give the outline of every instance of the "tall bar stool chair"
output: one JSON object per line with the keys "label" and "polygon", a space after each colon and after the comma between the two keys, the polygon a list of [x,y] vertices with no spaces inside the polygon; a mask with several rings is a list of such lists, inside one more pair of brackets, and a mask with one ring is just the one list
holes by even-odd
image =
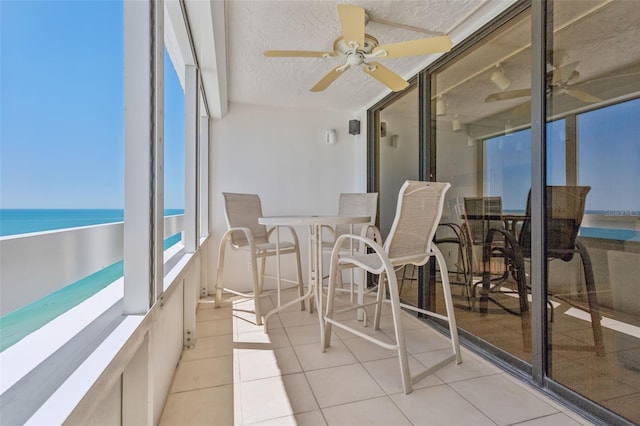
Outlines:
{"label": "tall bar stool chair", "polygon": [[[338,216],[357,216],[366,215],[370,216],[370,222],[351,225],[337,225],[335,228],[328,226],[321,227],[330,234],[330,239],[323,241],[323,253],[327,254],[331,254],[336,240],[340,235],[352,233],[362,236],[370,238],[377,242],[382,240],[379,230],[375,225],[377,216],[378,193],[340,193],[339,200]],[[350,300],[353,301],[355,287],[359,285],[367,285],[364,282],[356,283],[352,268],[351,270],[349,288],[344,290],[350,292]],[[352,245],[343,248],[343,254],[351,254],[350,251],[357,252],[362,252],[365,246],[354,240]]]}
{"label": "tall bar stool chair", "polygon": [[[432,240],[442,214],[445,193],[450,187],[450,183],[406,181],[400,189],[395,217],[389,234],[383,247],[371,239],[357,235],[342,235],[338,237],[331,258],[326,314],[324,320],[323,351],[330,346],[332,326],[336,326],[389,350],[397,350],[400,366],[404,394],[412,392],[412,384],[418,381],[455,360],[457,364],[461,363],[461,359],[453,304],[445,259]],[[444,320],[448,322],[452,347],[452,355],[428,369],[412,377],[409,371],[407,354],[401,320],[401,308],[407,309]],[[405,304],[400,303],[398,285],[395,269],[407,264],[423,265],[434,255],[442,274],[442,286],[447,316]],[[379,275],[379,285],[376,300],[372,302],[352,305],[344,309],[334,310],[334,302],[336,286],[341,278],[340,270],[345,264],[360,268],[368,272]],[[391,303],[395,342],[391,344],[364,333],[343,322],[334,318],[334,314],[375,305],[374,328],[379,329],[382,302]],[[350,240],[356,240],[370,248],[373,252],[368,254],[346,255],[341,254],[344,246]],[[387,287],[389,291],[389,300],[385,299]]]}
{"label": "tall bar stool chair", "polygon": [[[258,219],[263,215],[259,196],[254,194],[223,193],[225,204],[225,215],[228,228],[221,240],[220,244],[216,285],[215,306],[219,307],[223,290],[230,293],[254,299],[255,309],[256,325],[263,325],[260,297],[263,292],[264,277],[274,279],[278,276],[265,275],[266,258],[271,257],[277,257],[277,245],[281,255],[294,254],[296,263],[296,280],[280,277],[281,281],[295,284],[298,289],[299,296],[303,296],[303,282],[298,240],[297,235],[292,227],[281,227],[288,229],[291,235],[291,241],[270,242],[269,238],[273,230],[267,230],[266,226],[259,224]],[[247,251],[250,255],[250,264],[253,289],[252,293],[244,293],[223,286],[225,252],[229,241],[232,248]],[[281,283],[277,281],[277,292],[281,291]],[[304,310],[304,301],[300,307]],[[257,259],[261,260],[259,268]]]}

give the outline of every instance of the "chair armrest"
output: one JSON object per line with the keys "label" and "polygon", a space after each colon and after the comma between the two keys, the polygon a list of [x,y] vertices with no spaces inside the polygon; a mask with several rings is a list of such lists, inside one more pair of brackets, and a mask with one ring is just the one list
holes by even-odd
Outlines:
{"label": "chair armrest", "polygon": [[[514,253],[514,256],[523,258],[522,250],[515,236],[510,232],[508,230],[495,228],[490,228],[487,233],[484,246],[483,251],[487,251],[486,255],[490,256],[491,252],[493,249],[493,241],[497,238],[494,238],[498,235],[503,236],[508,245]],[[505,251],[507,246],[503,247],[495,247]]]}
{"label": "chair armrest", "polygon": [[[440,223],[437,227],[443,227],[451,229],[455,235],[455,239],[461,244],[464,244],[462,233],[462,228],[459,224],[453,223]],[[434,238],[434,243],[452,242],[453,241],[451,237],[439,238]]]}
{"label": "chair armrest", "polygon": [[[352,240],[358,241],[362,247],[368,247],[372,249],[373,253],[367,255],[355,256],[343,256],[349,263],[362,268],[371,273],[379,274],[385,271],[389,274],[393,274],[394,269],[388,255],[380,244],[376,243],[373,239],[353,234],[341,234],[336,240],[331,256],[331,268],[337,266],[340,256],[340,252],[345,244]],[[375,265],[369,262],[365,262],[365,259],[371,256],[377,256],[381,263]]]}
{"label": "chair armrest", "polygon": [[[225,233],[221,239],[221,244],[225,244],[226,240],[230,239],[234,232],[242,232],[245,236],[249,247],[255,250],[255,244],[252,232],[251,232],[250,228],[246,227],[236,227],[232,228],[229,228]],[[236,248],[245,247],[245,245],[241,246],[233,244],[231,245]]]}

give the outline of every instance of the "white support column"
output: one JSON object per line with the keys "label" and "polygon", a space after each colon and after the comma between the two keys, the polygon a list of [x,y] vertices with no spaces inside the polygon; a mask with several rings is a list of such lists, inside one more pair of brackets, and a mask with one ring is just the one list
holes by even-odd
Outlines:
{"label": "white support column", "polygon": [[[125,179],[124,232],[124,314],[145,314],[152,304],[155,280],[163,278],[157,276],[155,240],[157,232],[162,233],[162,226],[157,226],[156,212],[157,206],[157,169],[156,158],[158,147],[158,134],[162,138],[162,124],[159,131],[155,124],[158,120],[162,123],[162,111],[156,108],[158,99],[156,95],[157,81],[158,55],[162,61],[163,54],[157,55],[158,49],[154,41],[158,40],[162,44],[162,26],[163,6],[162,1],[142,0],[124,3],[124,75],[125,126],[124,171]],[[156,27],[160,16],[160,27]],[[162,170],[162,157],[159,165]]]}
{"label": "white support column", "polygon": [[199,125],[200,129],[199,140],[199,199],[200,237],[205,238],[209,236],[209,150],[209,118],[201,115]]}
{"label": "white support column", "polygon": [[155,191],[154,234],[154,267],[152,305],[158,299],[164,290],[164,260],[163,256],[164,250],[164,153],[165,149],[164,138],[164,21],[164,0],[155,0],[155,25],[154,29],[155,41],[155,109],[155,158],[153,172],[155,183],[153,187]]}
{"label": "white support column", "polygon": [[198,213],[198,193],[197,189],[198,167],[198,109],[199,101],[198,97],[199,89],[199,80],[198,71],[195,66],[189,65],[185,67],[185,183],[184,245],[186,253],[194,253],[197,247],[199,234],[197,217]]}
{"label": "white support column", "polygon": [[[207,116],[201,116],[199,123],[200,128],[199,141],[199,200],[200,238],[203,242],[209,235],[209,151],[209,120]],[[207,240],[204,246],[200,245],[200,296],[205,297],[208,295],[209,267],[208,257],[210,252],[209,247],[210,245]]]}

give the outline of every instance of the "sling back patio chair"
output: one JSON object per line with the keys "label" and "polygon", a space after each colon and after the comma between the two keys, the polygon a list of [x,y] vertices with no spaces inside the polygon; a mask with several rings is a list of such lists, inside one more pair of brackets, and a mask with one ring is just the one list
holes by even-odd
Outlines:
{"label": "sling back patio chair", "polygon": [[[590,316],[594,345],[553,345],[556,349],[594,350],[598,356],[604,356],[604,346],[599,308],[592,265],[588,251],[578,236],[584,214],[587,195],[591,188],[587,186],[546,186],[546,251],[547,261],[561,260],[569,263],[577,253],[582,263],[587,297],[587,308]],[[527,273],[525,263],[531,261],[531,191],[529,191],[525,214],[518,238],[510,231],[503,229],[490,229],[487,235],[483,253],[485,272],[483,279],[483,291],[481,303],[494,302],[512,314],[528,316],[529,307],[528,296],[530,287],[526,280]],[[503,305],[491,295],[505,291],[502,286],[490,286],[489,281],[492,263],[488,262],[495,240],[502,240],[501,244],[504,248],[505,259],[509,273],[514,277],[520,306],[517,311]],[[571,298],[556,292],[549,286],[548,294],[571,305],[576,304]],[[550,319],[553,320],[553,306],[548,300]],[[523,327],[523,331],[528,332],[528,327]]]}
{"label": "sling back patio chair", "polygon": [[[295,280],[280,278],[284,282],[293,283],[297,286],[299,295],[303,295],[303,285],[299,246],[297,235],[292,227],[287,227],[291,235],[291,241],[279,241],[278,245],[270,240],[273,229],[267,230],[266,226],[259,224],[258,219],[263,215],[259,196],[254,194],[223,193],[225,204],[225,215],[228,228],[221,240],[219,252],[215,302],[216,307],[220,307],[220,301],[223,290],[230,293],[254,299],[256,325],[262,325],[262,312],[260,300],[263,290],[264,277],[276,279],[276,276],[265,275],[266,257],[274,257],[278,260],[276,249],[279,244],[280,256],[290,254],[295,255],[296,272],[297,276]],[[223,286],[225,253],[229,240],[232,248],[244,250],[249,253],[252,284],[252,293],[246,293],[227,288]],[[277,291],[281,291],[281,283],[277,282]],[[257,259],[261,260],[259,268]],[[304,302],[302,302],[302,309],[304,309]]]}
{"label": "sling back patio chair", "polygon": [[[338,225],[334,227],[324,226],[323,227],[331,237],[326,241],[323,241],[323,252],[329,255],[332,251],[336,240],[340,235],[352,233],[370,238],[380,243],[381,239],[380,233],[376,225],[377,213],[378,193],[341,193],[339,199],[338,216],[358,216],[365,215],[370,216],[370,221],[366,223],[350,225]],[[358,241],[354,241],[351,247],[347,247],[343,248],[343,254],[350,254],[349,251],[357,252],[364,249],[364,245],[360,245]],[[355,286],[356,286],[354,274],[351,273],[348,292],[349,291],[351,300],[353,300]]]}
{"label": "sling back patio chair", "polygon": [[[459,364],[461,359],[454,311],[445,260],[441,253],[432,241],[442,213],[444,197],[450,183],[406,181],[400,189],[395,217],[389,234],[383,247],[371,239],[357,235],[341,235],[337,240],[331,256],[329,285],[324,326],[323,351],[330,346],[333,325],[387,349],[397,351],[402,379],[404,394],[410,393],[414,383],[453,361]],[[401,308],[403,308],[448,321],[453,354],[430,368],[412,377],[408,367],[408,359],[401,319]],[[395,269],[407,264],[424,265],[433,255],[436,259],[442,273],[442,286],[447,316],[401,303]],[[352,305],[342,309],[334,311],[336,287],[341,279],[340,268],[345,265],[349,265],[361,268],[370,273],[379,275],[379,283],[376,300],[372,302]],[[366,334],[347,323],[334,318],[334,314],[375,305],[374,329],[379,329],[381,310],[383,301],[391,304],[395,342],[391,344]],[[344,246],[349,244],[349,240],[355,240],[367,245],[373,253],[350,255],[341,254]],[[389,291],[389,300],[385,299],[387,287]]]}

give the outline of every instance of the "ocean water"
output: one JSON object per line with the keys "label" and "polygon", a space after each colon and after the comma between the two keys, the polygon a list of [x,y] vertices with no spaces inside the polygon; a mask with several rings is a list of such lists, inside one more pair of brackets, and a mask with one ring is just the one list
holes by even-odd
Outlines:
{"label": "ocean water", "polygon": [[[27,305],[0,318],[0,352],[17,342],[24,337],[98,292],[123,275],[123,262],[119,261]],[[65,210],[9,209],[0,209],[0,236],[10,235],[116,222],[123,221],[123,209]],[[182,235],[176,234],[164,240],[164,250],[180,241]],[[175,209],[165,210],[165,215],[184,214],[183,210]]]}
{"label": "ocean water", "polygon": [[[123,209],[0,209],[0,236],[3,236],[68,228],[109,223],[118,222],[123,221],[124,213]],[[183,214],[185,210],[179,209],[166,209],[165,216],[170,215]]]}

